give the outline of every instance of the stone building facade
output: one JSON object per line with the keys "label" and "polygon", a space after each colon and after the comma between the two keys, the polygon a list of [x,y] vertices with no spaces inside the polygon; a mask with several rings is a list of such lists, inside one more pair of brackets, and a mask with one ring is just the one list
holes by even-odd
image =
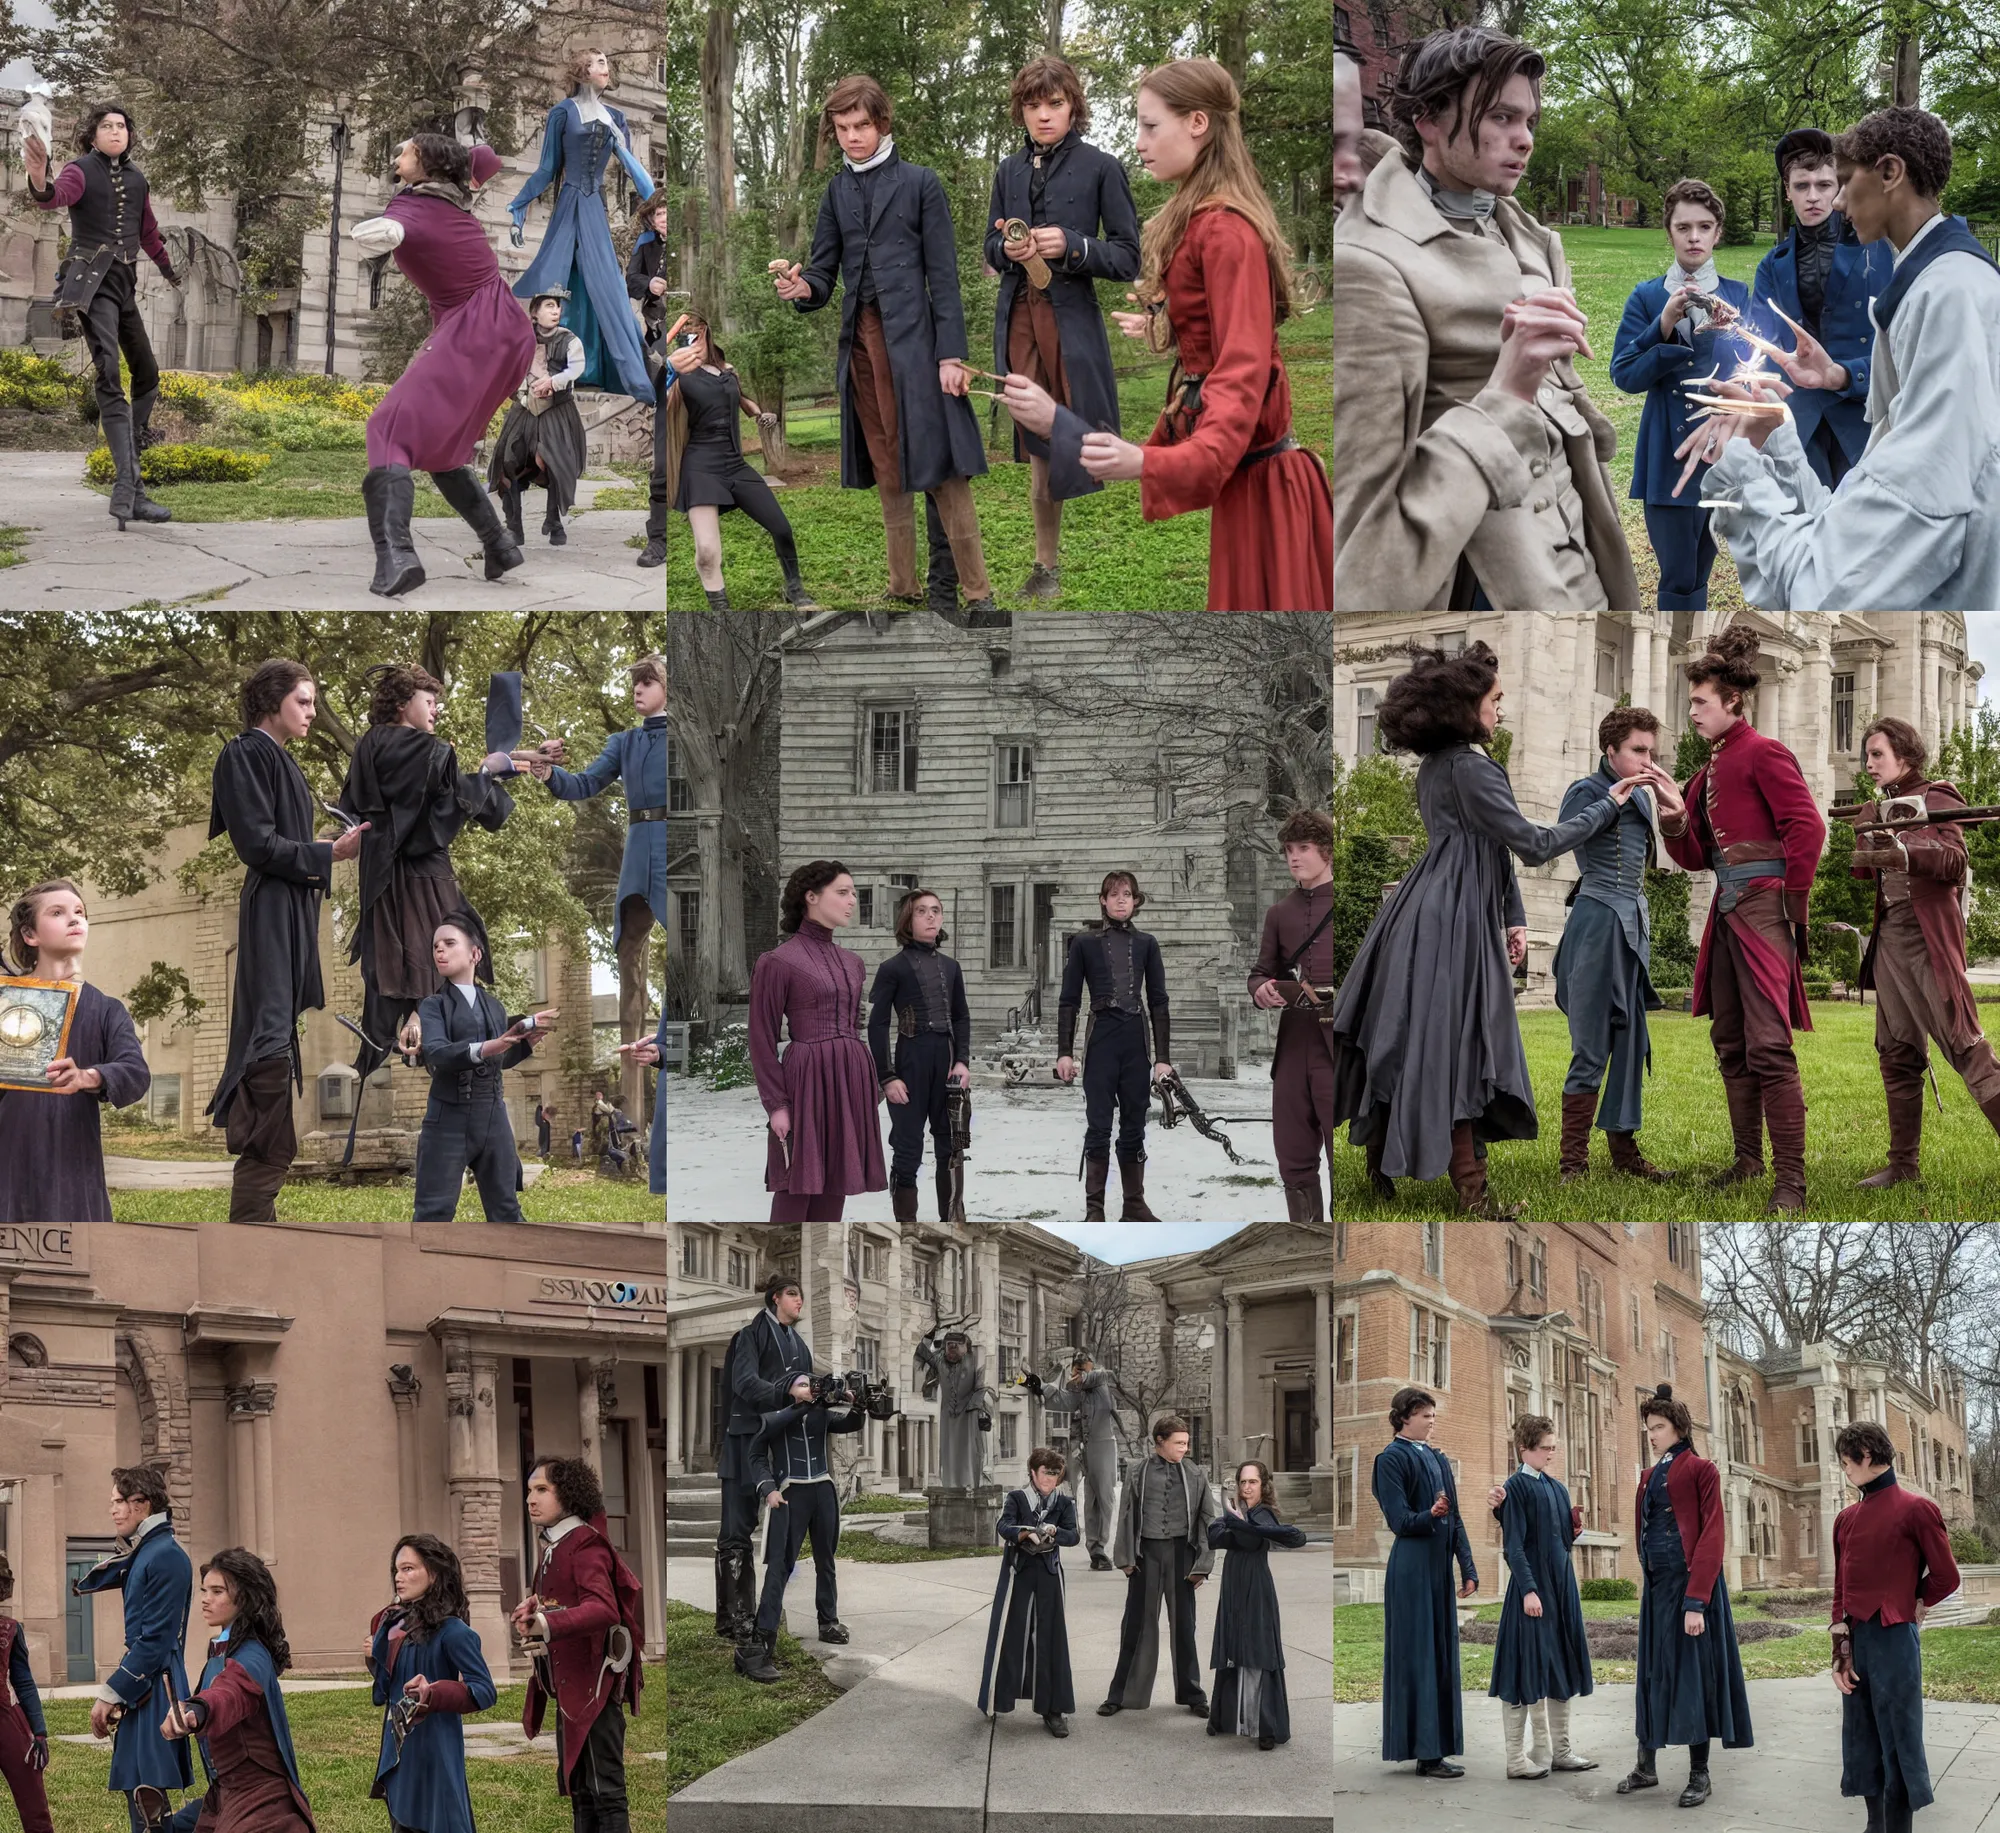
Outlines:
{"label": "stone building facade", "polygon": [[[1724,621],[1748,624],[1761,636],[1761,684],[1748,701],[1754,727],[1792,748],[1820,805],[1856,800],[1852,780],[1862,768],[1860,735],[1875,717],[1892,714],[1915,724],[1933,753],[1954,727],[1971,721],[1984,670],[1969,654],[1962,613],[1764,612],[1657,612],[1618,613],[1400,613],[1341,615],[1336,622],[1332,726],[1334,755],[1350,762],[1375,750],[1375,710],[1390,680],[1408,665],[1404,646],[1413,640],[1452,650],[1482,640],[1499,656],[1504,726],[1513,733],[1508,769],[1517,800],[1530,821],[1553,823],[1569,783],[1597,768],[1597,724],[1623,698],[1654,711],[1662,721],[1661,756],[1670,765],[1687,720],[1686,668]],[[1576,864],[1568,854],[1541,867],[1515,865],[1528,917],[1531,984],[1545,997]],[[1696,937],[1704,923],[1713,880],[1698,873],[1689,914]]]}
{"label": "stone building facade", "polygon": [[1696,1449],[1719,1465],[1726,1518],[1725,1577],[1732,1586],[1831,1583],[1833,1518],[1851,1498],[1832,1446],[1835,1433],[1851,1420],[1882,1422],[1898,1450],[1898,1479],[1934,1497],[1951,1526],[1972,1524],[1964,1379],[1942,1363],[1927,1390],[1888,1364],[1825,1341],[1756,1361],[1735,1352],[1708,1326],[1697,1224],[1353,1224],[1334,1225],[1334,1550],[1350,1601],[1379,1597],[1390,1541],[1371,1491],[1372,1459],[1389,1438],[1389,1400],[1404,1385],[1422,1386],[1440,1401],[1434,1445],[1450,1459],[1482,1581],[1500,1582],[1499,1531],[1480,1499],[1513,1470],[1512,1424],[1534,1412],[1554,1419],[1561,1447],[1555,1469],[1584,1515],[1574,1557],[1579,1577],[1640,1577],[1630,1508],[1640,1472],[1651,1462],[1637,1408],[1660,1381],[1669,1381],[1694,1416]]}

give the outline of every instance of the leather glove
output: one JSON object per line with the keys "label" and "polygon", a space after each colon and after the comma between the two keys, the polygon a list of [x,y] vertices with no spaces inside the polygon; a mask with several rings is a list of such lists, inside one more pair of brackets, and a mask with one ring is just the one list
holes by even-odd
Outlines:
{"label": "leather glove", "polygon": [[1851,1631],[1843,1628],[1834,1630],[1832,1637],[1832,1664],[1834,1671],[1851,1682],[1855,1679]]}
{"label": "leather glove", "polygon": [[30,1768],[39,1771],[47,1769],[50,1758],[48,1738],[44,1733],[32,1736],[27,1760]]}
{"label": "leather glove", "polygon": [[1809,922],[1810,893],[1787,890],[1782,894],[1786,919],[1796,927],[1802,927]]}
{"label": "leather glove", "polygon": [[1583,1527],[1583,1520],[1580,1505],[1572,1504],[1571,1511],[1571,1517],[1573,1536],[1577,1536],[1581,1534]]}

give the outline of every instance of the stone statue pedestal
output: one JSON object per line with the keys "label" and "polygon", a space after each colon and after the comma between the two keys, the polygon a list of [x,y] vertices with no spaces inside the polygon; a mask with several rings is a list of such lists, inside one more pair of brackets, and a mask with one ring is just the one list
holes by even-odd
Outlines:
{"label": "stone statue pedestal", "polygon": [[932,1549],[996,1545],[995,1529],[1004,1503],[1005,1488],[989,1484],[974,1488],[956,1487],[927,1487],[929,1544]]}

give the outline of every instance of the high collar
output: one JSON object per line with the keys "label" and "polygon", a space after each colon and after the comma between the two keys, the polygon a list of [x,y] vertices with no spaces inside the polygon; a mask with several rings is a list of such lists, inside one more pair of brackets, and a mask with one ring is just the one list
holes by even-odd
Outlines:
{"label": "high collar", "polygon": [[1538,1480],[1547,1480],[1545,1471],[1529,1465],[1522,1461],[1519,1465],[1519,1469],[1524,1473]]}
{"label": "high collar", "polygon": [[1031,134],[1024,132],[1025,151],[1031,159],[1038,153],[1050,158],[1073,147],[1081,137],[1081,129],[1074,124],[1057,142],[1044,145],[1036,141]]}
{"label": "high collar", "polygon": [[114,157],[106,154],[93,146],[90,150],[90,156],[95,157],[111,172],[115,174],[125,169],[130,163],[130,152]]}
{"label": "high collar", "polygon": [[1442,216],[1462,220],[1480,220],[1492,217],[1498,201],[1497,193],[1478,189],[1467,192],[1455,190],[1445,185],[1420,162],[1415,168],[1418,181]]}
{"label": "high collar", "polygon": [[1915,793],[1925,781],[1919,769],[1910,768],[1890,784],[1881,788],[1878,793],[1883,797],[1901,796]]}
{"label": "high collar", "polygon": [[662,712],[657,714],[646,716],[641,723],[641,730],[664,730],[666,723],[666,715]]}
{"label": "high collar", "polygon": [[1834,212],[1817,225],[1795,224],[1795,232],[1800,242],[1838,242],[1843,221],[1840,213]]}
{"label": "high collar", "polygon": [[928,953],[935,953],[937,949],[937,944],[933,942],[927,942],[913,936],[910,940],[903,945],[905,949],[912,949]]}
{"label": "high collar", "polygon": [[1104,929],[1108,931],[1113,930],[1128,934],[1132,933],[1134,921],[1130,918],[1124,919],[1111,919],[1106,917],[1102,919]]}
{"label": "high collar", "polygon": [[878,168],[894,156],[894,136],[886,135],[881,138],[875,153],[865,160],[858,162],[843,156],[847,170],[858,174]]}
{"label": "high collar", "polygon": [[1658,1463],[1664,1465],[1680,1455],[1692,1452],[1691,1441],[1684,1438],[1671,1445],[1667,1451],[1661,1454]]}
{"label": "high collar", "polygon": [[834,942],[833,929],[813,919],[807,918],[802,921],[798,933],[802,937],[808,937],[830,944]]}
{"label": "high collar", "polygon": [[1862,1486],[1860,1492],[1864,1496],[1871,1495],[1888,1487],[1896,1486],[1897,1481],[1894,1470],[1890,1469],[1877,1478]]}
{"label": "high collar", "polygon": [[583,1525],[582,1519],[572,1514],[566,1514],[555,1523],[540,1530],[539,1538],[545,1545],[553,1546],[573,1530]]}

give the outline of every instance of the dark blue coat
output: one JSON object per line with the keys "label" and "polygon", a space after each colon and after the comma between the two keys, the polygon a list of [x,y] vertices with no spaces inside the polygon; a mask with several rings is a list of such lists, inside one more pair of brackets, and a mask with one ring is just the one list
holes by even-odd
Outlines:
{"label": "dark blue coat", "polygon": [[[1696,334],[1692,348],[1675,337],[1662,340],[1659,320],[1672,292],[1664,277],[1643,282],[1630,294],[1616,334],[1610,370],[1614,383],[1625,392],[1647,394],[1635,446],[1635,466],[1629,496],[1654,504],[1696,509],[1707,467],[1699,467],[1678,498],[1672,494],[1684,462],[1673,455],[1693,424],[1693,407],[1681,384],[1720,368],[1724,377],[1751,352],[1725,330],[1711,328]],[[1740,281],[1724,278],[1716,284],[1719,295],[1747,317],[1751,291]]]}
{"label": "dark blue coat", "polygon": [[[1459,1753],[1463,1747],[1459,1649],[1453,1563],[1467,1581],[1478,1577],[1447,1457],[1399,1436],[1374,1458],[1372,1491],[1394,1540],[1385,1573],[1382,1708],[1382,1756],[1385,1761],[1430,1760]],[[1450,1510],[1442,1518],[1430,1514],[1439,1487],[1445,1491]]]}
{"label": "dark blue coat", "polygon": [[[1870,301],[1889,285],[1894,251],[1886,239],[1862,245],[1842,213],[1834,213],[1841,230],[1825,285],[1818,340],[1849,373],[1848,387],[1837,395],[1826,391],[1796,391],[1787,400],[1801,440],[1817,472],[1825,462],[1813,445],[1813,436],[1822,419],[1829,421],[1849,462],[1858,461],[1870,436],[1865,417],[1874,332],[1869,312]],[[1770,308],[1775,305],[1795,320],[1804,322],[1798,290],[1795,231],[1789,230],[1759,262],[1752,284],[1752,328],[1788,349],[1795,340],[1791,331]]]}
{"label": "dark blue coat", "polygon": [[114,1590],[122,1593],[126,1647],[123,1659],[106,1682],[126,1708],[115,1729],[108,1788],[126,1794],[143,1784],[179,1791],[192,1786],[192,1769],[186,1741],[165,1739],[159,1727],[169,1699],[186,1699],[189,1690],[183,1656],[193,1585],[193,1567],[168,1524],[149,1531],[132,1551],[100,1563],[73,1586],[78,1595]]}
{"label": "dark blue coat", "polygon": [[[985,260],[1001,276],[994,326],[994,369],[1008,372],[1008,328],[1016,297],[1027,284],[1025,269],[1002,254],[1005,237],[991,226],[996,218],[1032,221],[1030,198],[1031,161],[1037,152],[1050,162],[1038,226],[1062,227],[1068,244],[1066,255],[1052,262],[1048,296],[1056,317],[1070,408],[1093,428],[1121,429],[1115,374],[1095,281],[1132,282],[1140,269],[1140,231],[1128,177],[1118,158],[1073,134],[1048,150],[1028,144],[1004,160],[996,171],[987,213]],[[1016,428],[1015,452],[1047,457],[1047,441]]]}
{"label": "dark blue coat", "polygon": [[[475,1833],[465,1767],[461,1714],[432,1709],[409,1730],[399,1758],[385,1712],[373,1797],[386,1801],[393,1820],[414,1833]],[[403,1697],[407,1682],[414,1677],[464,1682],[480,1712],[493,1706],[497,1691],[485,1662],[479,1636],[460,1618],[448,1618],[435,1636],[419,1644],[406,1637],[400,1643],[392,1672],[387,1670],[387,1645],[395,1620],[387,1610],[375,1633],[374,1702],[384,1708]]]}
{"label": "dark blue coat", "polygon": [[930,168],[903,163],[893,151],[873,177],[866,204],[861,180],[842,163],[821,199],[810,255],[801,272],[811,295],[795,303],[799,312],[818,310],[830,301],[836,278],[844,283],[836,378],[842,403],[841,485],[848,488],[874,488],[876,479],[860,424],[848,395],[848,377],[864,256],[883,324],[896,398],[902,488],[928,492],[954,476],[976,477],[987,470],[980,428],[967,400],[941,392],[936,366],[946,359],[969,359],[954,234],[943,185]]}
{"label": "dark blue coat", "polygon": [[[1570,1494],[1562,1483],[1544,1474],[1538,1477],[1522,1465],[1508,1478],[1504,1503],[1494,1511],[1503,1528],[1505,1564],[1510,1578],[1498,1630],[1488,1694],[1510,1705],[1528,1705],[1547,1698],[1567,1699],[1593,1692],[1594,1678],[1578,1587],[1569,1550],[1575,1538]],[[1530,1619],[1522,1606],[1529,1593],[1537,1596],[1543,1615]]]}
{"label": "dark blue coat", "polygon": [[[594,797],[622,778],[629,809],[665,808],[667,802],[665,716],[660,715],[628,730],[611,734],[596,760],[580,773],[553,768],[546,787],[559,799],[576,802]],[[665,820],[629,823],[616,897],[613,936],[614,951],[622,935],[624,902],[631,896],[644,897],[663,930],[667,923],[667,838]]]}
{"label": "dark blue coat", "polygon": [[780,1326],[770,1305],[764,1305],[753,1319],[732,1336],[725,1352],[723,1378],[729,1409],[718,1465],[719,1478],[746,1486],[755,1482],[750,1467],[752,1446],[764,1429],[764,1416],[791,1405],[790,1387],[796,1378],[813,1374],[810,1346],[797,1327]]}
{"label": "dark blue coat", "polygon": [[649,1174],[650,1194],[666,1195],[666,1167],[667,1157],[666,1106],[667,1093],[665,1059],[666,1031],[666,1016],[663,1008],[656,1040],[662,1054],[656,1073],[656,1099],[649,1154]]}

